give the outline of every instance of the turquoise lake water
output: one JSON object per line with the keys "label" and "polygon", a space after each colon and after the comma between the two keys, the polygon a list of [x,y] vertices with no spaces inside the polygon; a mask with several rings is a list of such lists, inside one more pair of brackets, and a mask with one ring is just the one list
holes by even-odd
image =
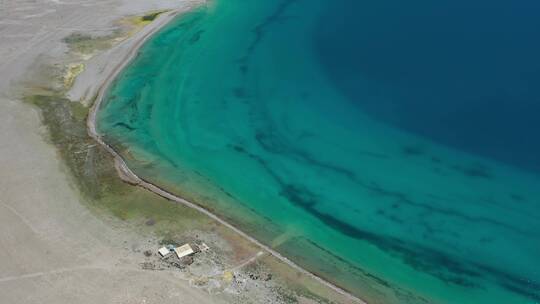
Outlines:
{"label": "turquoise lake water", "polygon": [[98,130],[126,159],[131,168],[141,176],[202,205],[292,259],[296,263],[372,303],[538,303],[540,299],[540,145],[540,104],[540,17],[540,5],[532,1],[418,1],[413,3],[385,0],[370,2],[347,0],[217,0],[172,22],[146,43],[135,60],[121,74],[109,90],[98,116]]}

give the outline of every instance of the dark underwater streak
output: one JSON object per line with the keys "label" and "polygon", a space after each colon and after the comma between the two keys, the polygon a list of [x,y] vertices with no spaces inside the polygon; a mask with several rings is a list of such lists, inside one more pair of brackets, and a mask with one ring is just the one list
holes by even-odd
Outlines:
{"label": "dark underwater streak", "polygon": [[367,183],[360,180],[356,174],[350,170],[330,164],[325,163],[317,160],[308,153],[296,148],[290,143],[283,141],[284,136],[277,135],[272,130],[278,129],[271,125],[271,120],[266,117],[262,118],[267,124],[264,128],[259,128],[256,132],[255,138],[262,148],[269,153],[278,155],[280,154],[294,157],[298,160],[307,163],[308,165],[331,171],[342,175],[363,188],[379,195],[396,199],[397,202],[402,203],[432,212],[454,217],[467,221],[476,223],[481,222],[492,225],[501,227],[522,235],[537,236],[537,234],[520,229],[499,221],[482,217],[472,216],[447,208],[436,207],[426,203],[422,203],[411,200],[406,194],[397,191],[393,191],[384,189],[374,182]]}
{"label": "dark underwater streak", "polygon": [[[233,146],[234,150],[247,155],[258,162],[282,189],[280,195],[284,197],[289,201],[325,224],[345,235],[355,239],[368,242],[385,252],[398,257],[405,263],[418,270],[430,274],[443,281],[466,287],[480,287],[473,280],[465,278],[463,274],[469,277],[484,277],[480,270],[488,272],[498,285],[526,297],[536,300],[540,300],[540,284],[525,281],[521,278],[511,274],[502,272],[488,266],[472,262],[463,263],[440,251],[426,247],[420,244],[404,242],[396,238],[381,235],[360,229],[338,219],[329,214],[321,212],[315,208],[318,203],[317,196],[306,188],[288,184],[266,164],[266,161],[238,146]],[[449,273],[444,273],[439,270],[445,270]],[[380,188],[375,188],[380,192]]]}
{"label": "dark underwater streak", "polygon": [[[334,229],[350,237],[368,242],[391,254],[398,254],[404,262],[416,269],[429,273],[438,278],[444,281],[467,287],[479,287],[471,280],[467,280],[460,275],[464,274],[470,277],[483,277],[479,270],[483,270],[491,275],[501,287],[507,288],[511,287],[514,292],[518,292],[524,296],[536,300],[540,300],[540,284],[534,283],[515,276],[478,263],[460,263],[452,257],[443,253],[443,252],[425,247],[419,244],[407,243],[395,238],[380,235],[357,228],[330,215],[319,211],[315,208],[316,200],[312,194],[306,189],[298,189],[297,187],[289,185],[283,189],[282,194],[290,201]],[[437,271],[438,268],[445,269],[453,274],[453,276],[447,275]]]}
{"label": "dark underwater streak", "polygon": [[299,0],[283,0],[278,6],[273,13],[268,16],[264,21],[256,26],[253,30],[255,37],[251,43],[246,50],[246,54],[239,59],[239,62],[242,63],[242,67],[243,73],[247,72],[247,62],[259,43],[263,38],[266,28],[275,22],[279,21],[283,14],[289,6],[298,1]]}
{"label": "dark underwater streak", "polygon": [[[361,187],[374,193],[384,196],[396,199],[396,201],[402,203],[436,213],[457,218],[474,223],[483,222],[491,225],[498,226],[522,235],[537,236],[536,234],[509,225],[499,221],[487,218],[470,216],[452,209],[436,207],[425,203],[416,202],[408,198],[406,194],[399,192],[384,189],[374,182],[367,183],[363,181],[352,171],[335,165],[325,163],[317,160],[308,153],[296,148],[290,143],[283,140],[283,136],[277,135],[272,131],[279,129],[272,125],[271,121],[268,117],[264,116],[259,118],[267,124],[262,128],[257,128],[255,137],[260,146],[269,153],[277,155],[285,155],[296,158],[299,161],[305,162],[309,165],[325,169],[344,176]],[[473,166],[475,167],[460,169],[466,172],[470,176],[480,176],[485,177],[485,174],[476,173],[479,169],[475,169],[479,166]],[[253,95],[255,99],[259,92],[254,92]],[[433,231],[432,227],[425,230]],[[292,2],[288,0],[287,4]],[[481,172],[485,172],[484,168]],[[286,8],[286,5],[281,6]]]}

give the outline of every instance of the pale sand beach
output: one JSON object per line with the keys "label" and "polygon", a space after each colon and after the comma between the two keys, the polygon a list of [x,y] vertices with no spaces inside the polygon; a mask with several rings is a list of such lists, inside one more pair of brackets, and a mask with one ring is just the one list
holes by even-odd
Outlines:
{"label": "pale sand beach", "polygon": [[[23,102],[25,96],[47,92],[60,92],[74,101],[90,105],[103,84],[111,80],[123,61],[151,34],[176,14],[187,10],[198,2],[165,0],[155,1],[133,0],[119,1],[25,1],[7,0],[0,3],[0,140],[0,303],[299,303],[316,303],[328,298],[330,302],[348,303],[353,301],[267,255],[258,253],[259,249],[213,220],[194,214],[195,219],[204,218],[191,230],[181,235],[204,237],[215,249],[216,254],[207,256],[187,270],[165,269],[158,271],[159,259],[155,255],[161,231],[176,236],[173,231],[157,220],[155,232],[152,227],[135,229],[132,224],[153,226],[154,218],[144,221],[125,210],[108,213],[99,208],[92,208],[92,199],[84,198],[80,188],[86,181],[77,179],[61,157],[63,153],[50,143],[60,141],[48,138],[52,128],[43,126],[39,109]],[[169,11],[145,26],[132,26],[134,33],[129,35],[117,34],[120,19],[161,10]],[[104,46],[91,51],[70,49],[65,39],[75,33],[81,33],[95,37],[109,37]],[[253,281],[243,269],[260,261],[264,270],[276,274],[270,282]],[[126,185],[126,191],[157,204],[173,204],[142,189]],[[89,142],[85,152],[87,163],[96,145]],[[165,205],[183,214],[188,208]],[[189,230],[189,221],[177,225]],[[154,252],[151,257],[145,257],[144,251]],[[206,225],[212,229],[200,231]],[[221,256],[222,260],[212,263]]]}

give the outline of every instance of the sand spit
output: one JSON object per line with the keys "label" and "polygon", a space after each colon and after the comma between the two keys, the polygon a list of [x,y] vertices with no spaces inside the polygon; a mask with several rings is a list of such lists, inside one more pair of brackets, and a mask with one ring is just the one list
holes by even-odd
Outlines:
{"label": "sand spit", "polygon": [[[276,279],[266,282],[253,279],[254,264],[269,258],[241,238],[233,236],[223,239],[222,225],[236,229],[203,210],[199,210],[224,225],[212,222],[210,231],[188,231],[184,237],[203,238],[216,250],[205,256],[195,257],[195,263],[188,269],[163,269],[155,252],[161,239],[153,233],[142,233],[116,218],[104,217],[89,209],[58,150],[46,140],[48,136],[37,109],[22,102],[22,97],[29,92],[64,91],[63,86],[73,86],[66,96],[89,105],[97,94],[101,96],[107,85],[136,52],[137,48],[153,33],[178,13],[196,5],[198,1],[164,0],[151,1],[143,0],[0,0],[0,148],[0,303],[260,303],[318,303],[316,298],[305,297],[289,298],[290,292]],[[117,35],[118,19],[163,10],[167,11],[131,37]],[[66,37],[85,40],[84,36],[107,37],[97,50],[80,48],[77,55],[65,43]],[[292,268],[280,264],[283,273],[296,273]],[[332,301],[350,303],[354,301],[333,296]],[[123,162],[116,160],[123,172],[130,172]],[[175,199],[148,185],[153,191],[171,199]],[[154,219],[149,219],[141,225],[154,225]],[[131,176],[133,182],[139,182],[136,176]],[[242,270],[246,267],[251,267],[250,273]],[[141,189],[147,196],[157,197]],[[269,251],[284,260],[276,252]],[[90,133],[95,130],[89,125]]]}

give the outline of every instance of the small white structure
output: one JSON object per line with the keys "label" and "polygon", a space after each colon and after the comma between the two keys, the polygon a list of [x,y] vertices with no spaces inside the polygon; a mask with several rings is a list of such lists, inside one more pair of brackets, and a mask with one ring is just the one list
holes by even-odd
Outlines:
{"label": "small white structure", "polygon": [[184,244],[186,245],[183,245],[174,249],[175,252],[179,259],[180,258],[190,255],[194,253],[194,251],[190,245],[188,244]]}
{"label": "small white structure", "polygon": [[164,247],[163,247],[159,249],[158,252],[162,257],[163,257],[167,256],[170,252],[170,250],[168,248]]}
{"label": "small white structure", "polygon": [[198,246],[200,251],[203,252],[205,252],[209,250],[209,246],[205,243],[203,242]]}

